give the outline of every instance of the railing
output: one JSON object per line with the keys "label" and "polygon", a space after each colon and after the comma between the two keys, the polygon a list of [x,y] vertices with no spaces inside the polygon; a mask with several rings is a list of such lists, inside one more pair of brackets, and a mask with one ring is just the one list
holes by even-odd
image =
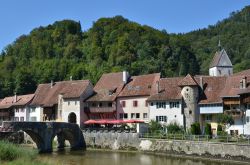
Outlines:
{"label": "railing", "polygon": [[155,133],[157,134],[149,133],[140,133],[139,136],[140,138],[149,139],[154,139],[173,140],[178,140],[193,141],[200,142],[204,141],[204,142],[223,143],[228,143],[245,144],[250,145],[250,136],[246,137],[240,136],[230,136],[232,135],[224,136],[214,136],[214,137],[207,135],[194,135],[176,134],[167,134]]}
{"label": "railing", "polygon": [[84,110],[86,113],[111,113],[116,111],[115,108],[111,107],[85,107]]}

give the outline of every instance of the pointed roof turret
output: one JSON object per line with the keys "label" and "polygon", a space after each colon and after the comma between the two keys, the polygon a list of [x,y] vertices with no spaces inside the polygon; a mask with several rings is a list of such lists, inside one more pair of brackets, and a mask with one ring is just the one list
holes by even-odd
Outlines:
{"label": "pointed roof turret", "polygon": [[222,51],[218,51],[216,52],[214,57],[210,65],[210,68],[217,67],[232,67],[232,64],[225,50],[225,49],[220,50]]}
{"label": "pointed roof turret", "polygon": [[198,86],[198,84],[192,75],[189,74],[177,84],[180,86]]}

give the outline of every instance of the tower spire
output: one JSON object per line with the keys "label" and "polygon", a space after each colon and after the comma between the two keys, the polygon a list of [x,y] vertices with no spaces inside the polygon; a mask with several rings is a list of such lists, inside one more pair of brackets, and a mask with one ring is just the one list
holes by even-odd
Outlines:
{"label": "tower spire", "polygon": [[221,51],[221,43],[220,38],[218,44],[219,51]]}

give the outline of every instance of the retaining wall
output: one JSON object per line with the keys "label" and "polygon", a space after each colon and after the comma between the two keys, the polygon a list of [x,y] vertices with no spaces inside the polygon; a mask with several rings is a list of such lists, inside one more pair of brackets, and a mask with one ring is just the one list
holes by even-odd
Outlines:
{"label": "retaining wall", "polygon": [[226,159],[241,160],[250,161],[250,145],[245,145],[225,143],[198,142],[192,141],[171,140],[145,139],[140,139],[138,133],[88,133],[84,132],[83,134],[87,145],[87,147],[92,147],[97,148],[117,150],[136,150],[146,152],[150,152],[172,154],[179,154],[190,155],[190,156],[194,155],[209,158],[209,157],[214,158],[221,158]]}

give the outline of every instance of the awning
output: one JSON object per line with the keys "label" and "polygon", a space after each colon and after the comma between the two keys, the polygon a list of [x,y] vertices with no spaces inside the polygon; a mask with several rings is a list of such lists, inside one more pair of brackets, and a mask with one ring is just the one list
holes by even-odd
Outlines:
{"label": "awning", "polygon": [[144,123],[144,121],[136,120],[130,119],[132,120],[104,120],[106,119],[99,120],[94,120],[90,119],[90,120],[84,122],[84,124],[88,125],[89,124],[117,124],[132,123]]}

